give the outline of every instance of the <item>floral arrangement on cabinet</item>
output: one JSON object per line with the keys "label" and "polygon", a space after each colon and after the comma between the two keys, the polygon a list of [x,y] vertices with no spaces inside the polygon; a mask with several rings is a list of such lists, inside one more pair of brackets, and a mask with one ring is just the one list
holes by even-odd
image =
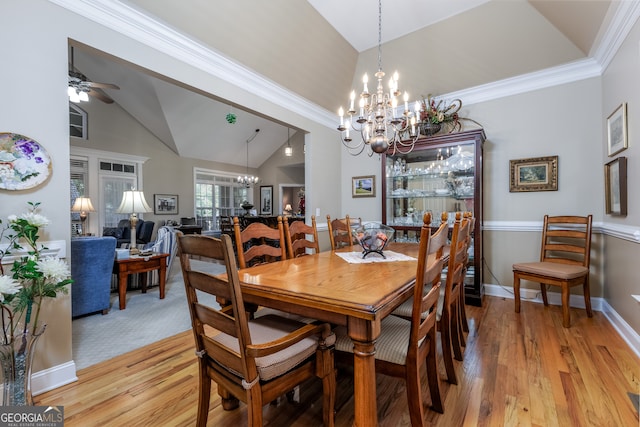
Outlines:
{"label": "floral arrangement on cabinet", "polygon": [[[40,310],[44,298],[55,298],[60,292],[68,293],[68,285],[72,283],[69,267],[64,260],[50,256],[44,256],[42,252],[48,249],[38,242],[40,229],[50,224],[47,218],[37,213],[40,203],[29,202],[29,210],[19,216],[10,215],[5,224],[0,219],[0,240],[5,239],[9,242],[0,248],[0,307],[2,311],[0,344],[8,344],[17,336],[29,332],[33,334],[42,333],[45,327],[40,332]],[[16,258],[8,271],[2,261],[6,256],[15,254]]]}

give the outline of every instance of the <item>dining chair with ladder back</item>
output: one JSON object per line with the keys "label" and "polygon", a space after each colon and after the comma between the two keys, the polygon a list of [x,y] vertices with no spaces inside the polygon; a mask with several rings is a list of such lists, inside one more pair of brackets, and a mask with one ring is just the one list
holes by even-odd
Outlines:
{"label": "dining chair with ladder back", "polygon": [[353,245],[353,239],[349,214],[344,218],[338,218],[331,220],[330,215],[327,215],[327,223],[331,247],[334,250],[346,247],[352,249]]}
{"label": "dining chair with ladder back", "polygon": [[[444,410],[440,394],[436,350],[436,309],[440,288],[440,278],[442,274],[443,258],[438,258],[429,263],[430,230],[429,226],[429,222],[424,221],[420,234],[420,242],[415,284],[413,295],[412,312],[410,320],[392,315],[388,316],[381,321],[381,332],[376,342],[375,361],[375,371],[385,375],[404,378],[406,382],[407,398],[412,426],[422,426],[424,417],[421,380],[421,371],[426,365],[426,369],[432,409],[442,414]],[[336,337],[336,362],[353,363],[353,343],[348,336],[344,325],[335,329]]]}
{"label": "dining chair with ladder back", "polygon": [[[463,284],[460,290],[460,319],[462,332],[467,333],[469,332],[468,321],[466,312],[465,295],[465,288],[464,283],[468,270],[468,266],[472,264],[470,251],[473,239],[476,222],[476,218],[474,217],[472,212],[468,211],[463,214],[463,218],[466,218],[469,222],[469,231],[466,238],[467,259],[464,266],[464,270],[462,275],[463,279]],[[462,336],[462,345],[465,346],[464,336]],[[481,274],[474,269],[473,274]]]}
{"label": "dining chair with ladder back", "polygon": [[[336,387],[333,348],[335,337],[328,324],[305,324],[273,315],[250,319],[245,310],[232,243],[229,235],[222,235],[220,239],[199,235],[185,235],[178,238],[179,252],[198,360],[199,394],[196,426],[206,427],[210,403],[211,383],[216,381],[224,410],[236,409],[241,401],[246,403],[248,426],[259,426],[263,425],[263,406],[292,390],[301,383],[315,377],[322,379],[323,401],[323,425],[334,426],[334,410]],[[207,304],[206,294],[230,301],[229,305],[223,307]],[[222,262],[226,275],[214,271],[209,264]]]}
{"label": "dining chair with ladder back", "polygon": [[520,313],[520,283],[522,279],[540,283],[540,287],[544,305],[548,307],[547,286],[557,286],[561,288],[563,327],[570,328],[570,287],[582,285],[587,316],[593,317],[590,296],[589,282],[590,262],[590,255],[592,228],[592,215],[584,216],[554,216],[544,215],[540,258],[539,262],[518,263],[513,264],[515,311]]}
{"label": "dining chair with ladder back", "polygon": [[[294,258],[306,255],[311,251],[316,254],[320,252],[316,224],[316,220],[314,214],[311,217],[311,226],[307,225],[304,221],[300,220],[293,221],[290,223],[287,221],[284,222],[284,231],[287,248],[288,258]],[[308,240],[306,236],[311,236],[313,240]]]}
{"label": "dining chair with ladder back", "polygon": [[240,222],[238,217],[233,217],[233,223],[235,242],[239,268],[246,268],[254,265],[271,262],[282,259],[286,259],[286,241],[284,237],[283,220],[281,216],[277,217],[277,228],[272,228],[263,223],[257,222],[253,222],[241,230]]}
{"label": "dining chair with ladder back", "polygon": [[[446,219],[447,215],[443,212],[441,224],[431,237],[430,252],[435,259],[442,258],[447,268],[444,285],[440,287],[436,316],[437,329],[440,333],[442,354],[448,382],[452,384],[458,384],[453,359],[462,360],[462,354],[460,336],[459,310],[458,305],[459,282],[462,276],[463,250],[453,238],[460,234],[460,228],[461,220],[458,212],[458,221],[454,223],[451,245],[448,244],[448,231],[449,227]],[[413,300],[408,300],[395,309],[392,314],[409,320],[413,314]],[[457,256],[458,260],[452,266],[451,261],[451,255]],[[458,247],[457,251],[450,252],[452,247]],[[447,252],[443,251],[446,246]]]}

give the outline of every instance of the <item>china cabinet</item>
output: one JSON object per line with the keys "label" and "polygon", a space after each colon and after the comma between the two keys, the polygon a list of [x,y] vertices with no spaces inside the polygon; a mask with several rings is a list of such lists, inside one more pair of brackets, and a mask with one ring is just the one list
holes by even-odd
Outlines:
{"label": "china cabinet", "polygon": [[388,152],[382,156],[382,206],[383,222],[396,230],[395,237],[396,241],[416,241],[424,212],[432,212],[432,228],[439,225],[442,212],[448,212],[449,225],[452,226],[457,211],[471,211],[476,220],[472,236],[472,241],[465,285],[465,298],[467,304],[481,306],[484,293],[482,282],[482,238],[483,188],[482,155],[485,136],[483,128],[463,132],[431,136],[419,139],[410,153]]}

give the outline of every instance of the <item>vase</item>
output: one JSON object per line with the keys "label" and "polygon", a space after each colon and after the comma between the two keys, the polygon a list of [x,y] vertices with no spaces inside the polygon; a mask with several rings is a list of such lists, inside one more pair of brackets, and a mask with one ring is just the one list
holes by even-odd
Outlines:
{"label": "vase", "polygon": [[3,381],[3,406],[33,406],[33,400],[31,386],[31,378],[33,358],[35,353],[36,345],[39,339],[45,331],[46,324],[38,331],[34,334],[29,330],[16,334],[10,342],[6,344],[0,344],[0,364],[2,369]]}
{"label": "vase", "polygon": [[433,135],[437,133],[441,130],[441,124],[439,123],[425,122],[421,124],[422,128],[422,131],[424,135],[429,136]]}

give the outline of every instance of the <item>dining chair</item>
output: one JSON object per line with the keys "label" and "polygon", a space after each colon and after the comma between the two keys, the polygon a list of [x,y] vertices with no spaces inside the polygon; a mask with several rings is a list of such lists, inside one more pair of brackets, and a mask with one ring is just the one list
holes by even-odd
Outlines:
{"label": "dining chair", "polygon": [[[307,255],[309,250],[314,251],[316,254],[320,252],[316,224],[316,220],[314,215],[311,216],[311,226],[307,225],[303,220],[295,220],[290,223],[287,221],[284,222],[284,232],[287,245],[287,249],[288,257],[291,258]],[[307,240],[308,235],[312,237],[313,240]]]}
{"label": "dining chair", "polygon": [[[469,223],[469,230],[468,234],[465,238],[466,243],[467,257],[462,275],[463,279],[463,284],[460,290],[460,317],[462,329],[463,332],[468,333],[469,331],[467,315],[466,316],[465,291],[464,280],[466,277],[469,265],[473,265],[473,261],[470,261],[471,257],[469,252],[472,244],[472,237],[474,234],[476,219],[471,211],[468,211],[463,214],[463,218],[466,218]],[[465,346],[464,336],[463,338],[462,345]],[[481,274],[479,273],[474,270],[474,274]]]}
{"label": "dining chair", "polygon": [[[431,400],[431,406],[433,410],[440,413],[444,411],[440,394],[436,350],[436,309],[440,288],[440,279],[444,259],[438,258],[429,263],[430,230],[428,222],[424,221],[420,234],[420,242],[412,307],[412,312],[410,320],[391,315],[382,320],[380,335],[376,341],[375,364],[376,371],[384,375],[404,378],[406,382],[407,398],[412,426],[422,426],[424,417],[421,381],[421,369],[426,366],[426,371]],[[336,337],[336,360],[346,363],[353,363],[353,344],[344,325],[335,329]],[[425,288],[430,290],[425,293]]]}
{"label": "dining chair", "polygon": [[263,223],[257,222],[253,222],[241,230],[240,222],[238,217],[233,217],[233,223],[236,249],[239,268],[246,268],[251,266],[275,261],[281,259],[286,259],[286,242],[284,237],[283,220],[281,216],[277,217],[277,228],[270,227]]}
{"label": "dining chair", "polygon": [[[323,399],[323,422],[325,426],[333,426],[336,385],[333,350],[335,339],[329,324],[305,324],[273,315],[250,319],[245,310],[232,243],[229,235],[222,235],[220,239],[199,235],[185,235],[178,238],[179,252],[198,360],[199,394],[196,426],[206,426],[210,402],[211,382],[216,381],[224,410],[236,409],[241,401],[247,405],[247,425],[260,427],[263,423],[263,406],[313,377],[322,379]],[[230,301],[230,305],[222,307],[210,304],[207,294]],[[221,274],[210,267],[214,262],[223,263],[225,274]]]}
{"label": "dining chair", "polygon": [[544,215],[540,257],[540,262],[513,263],[515,311],[520,313],[520,283],[522,279],[540,283],[541,292],[544,304],[548,307],[547,289],[548,285],[561,287],[563,327],[570,328],[570,308],[569,304],[570,288],[574,286],[582,285],[587,316],[593,317],[590,298],[589,279],[591,238],[592,232],[592,215],[584,216],[554,216]]}
{"label": "dining chair", "polygon": [[327,215],[327,222],[331,247],[334,250],[346,247],[352,249],[353,245],[353,238],[351,230],[351,225],[349,215],[346,215],[345,218],[338,218],[331,220],[330,215]]}
{"label": "dining chair", "polygon": [[[459,316],[459,299],[460,283],[462,283],[462,266],[464,262],[464,250],[457,242],[460,235],[461,217],[457,212],[457,220],[454,224],[451,243],[448,245],[448,234],[449,228],[447,220],[447,214],[443,213],[441,222],[439,227],[430,238],[431,242],[430,249],[431,256],[437,259],[442,258],[447,270],[443,275],[445,279],[444,285],[440,288],[436,314],[436,321],[437,329],[440,333],[442,354],[448,382],[452,384],[458,384],[453,359],[462,360],[461,335]],[[402,304],[391,313],[395,316],[410,319],[413,314],[413,299]],[[451,252],[451,248],[459,248],[455,251]],[[456,261],[452,264],[452,255]],[[423,317],[427,315],[423,312]]]}

